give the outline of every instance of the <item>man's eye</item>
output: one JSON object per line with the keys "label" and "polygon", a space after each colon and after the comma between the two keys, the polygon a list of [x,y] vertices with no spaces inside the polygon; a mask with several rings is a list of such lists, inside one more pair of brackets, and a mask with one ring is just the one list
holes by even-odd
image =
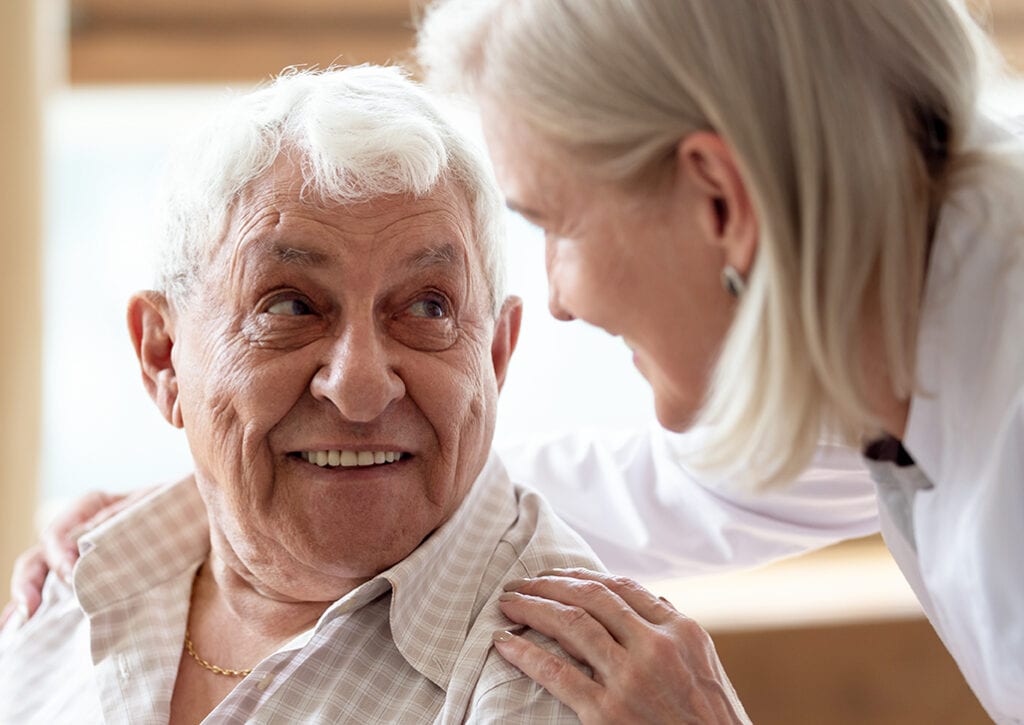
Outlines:
{"label": "man's eye", "polygon": [[308,315],[313,314],[313,310],[303,299],[289,298],[274,303],[267,308],[268,314],[292,316]]}
{"label": "man's eye", "polygon": [[436,319],[447,318],[447,311],[443,302],[432,299],[425,299],[414,302],[409,308],[409,311],[413,316]]}

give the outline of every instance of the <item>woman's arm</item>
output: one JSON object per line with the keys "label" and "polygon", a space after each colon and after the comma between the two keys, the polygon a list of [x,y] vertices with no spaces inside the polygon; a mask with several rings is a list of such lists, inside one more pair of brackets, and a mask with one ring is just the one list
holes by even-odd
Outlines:
{"label": "woman's arm", "polygon": [[649,432],[627,435],[570,435],[542,442],[504,446],[499,449],[512,479],[539,488],[558,513],[585,538],[608,568],[615,573],[647,579],[704,574],[751,566],[815,549],[842,540],[878,532],[876,491],[858,452],[843,446],[821,445],[811,467],[789,487],[760,495],[732,491],[727,482],[698,476],[680,462],[680,448],[699,444],[701,433],[671,434],[655,426]]}
{"label": "woman's arm", "polygon": [[[701,479],[680,463],[680,446],[699,445],[699,432],[676,436],[655,428],[646,434],[603,438],[573,435],[539,445],[509,446],[501,453],[512,478],[539,488],[566,521],[580,532],[611,571],[648,578],[700,574],[762,563],[879,530],[875,489],[856,451],[837,446],[821,446],[812,468],[787,489],[760,496],[729,490],[728,482]],[[748,721],[706,631],[631,579],[574,569],[509,584],[500,605],[504,614],[515,622],[544,633],[594,670],[593,679],[510,632],[496,634],[495,647],[504,657],[569,706],[587,723],[626,721],[735,723]]]}

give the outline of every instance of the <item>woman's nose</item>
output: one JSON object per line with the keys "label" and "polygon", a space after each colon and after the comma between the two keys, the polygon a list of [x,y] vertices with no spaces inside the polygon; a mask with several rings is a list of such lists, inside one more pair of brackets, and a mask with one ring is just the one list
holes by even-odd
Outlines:
{"label": "woman's nose", "polygon": [[549,310],[553,317],[561,321],[571,321],[576,318],[561,304],[556,272],[556,250],[557,240],[553,234],[547,234],[545,238],[545,259],[548,284]]}
{"label": "woman's nose", "polygon": [[549,281],[549,311],[555,318],[561,321],[571,321],[576,318],[566,309],[560,304],[557,290],[554,284]]}

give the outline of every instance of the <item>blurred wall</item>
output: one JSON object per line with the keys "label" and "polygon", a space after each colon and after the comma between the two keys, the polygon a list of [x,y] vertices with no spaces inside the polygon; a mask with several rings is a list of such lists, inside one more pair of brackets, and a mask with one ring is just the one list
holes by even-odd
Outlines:
{"label": "blurred wall", "polygon": [[[72,34],[70,75],[74,83],[108,82],[257,80],[277,72],[283,65],[376,62],[399,59],[412,44],[414,17],[426,0],[189,0],[72,0]],[[1012,66],[1024,73],[1024,0],[967,0],[969,6],[992,31]]]}
{"label": "blurred wall", "polygon": [[39,69],[36,41],[39,33],[36,15],[40,5],[34,0],[4,0],[0,5],[0,86],[3,90],[3,111],[0,115],[0,299],[0,571],[9,573],[16,554],[33,540],[32,526],[36,500],[40,411],[41,320],[42,314],[40,279],[41,241],[41,151]]}
{"label": "blurred wall", "polygon": [[403,60],[413,43],[413,16],[424,0],[183,0],[71,0],[71,32],[70,77],[73,83],[200,82],[249,81],[266,79],[290,64],[325,67],[334,64],[382,63]]}

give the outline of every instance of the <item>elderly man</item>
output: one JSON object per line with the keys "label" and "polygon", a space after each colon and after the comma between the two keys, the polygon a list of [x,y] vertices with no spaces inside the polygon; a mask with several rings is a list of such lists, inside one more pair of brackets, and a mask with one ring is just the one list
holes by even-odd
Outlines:
{"label": "elderly man", "polygon": [[[504,582],[560,566],[598,566],[594,556],[536,495],[513,485],[490,452],[497,398],[519,332],[520,302],[502,295],[500,203],[475,154],[441,118],[421,91],[394,70],[364,67],[283,76],[270,86],[234,101],[207,133],[183,152],[168,207],[171,213],[159,291],[141,292],[129,302],[128,323],[146,388],[166,421],[185,430],[195,462],[195,478],[157,491],[84,537],[72,589],[51,575],[39,614],[19,630],[8,626],[0,640],[0,722],[283,722],[575,721],[572,712],[502,659],[491,647],[493,632],[509,625],[496,607]],[[553,651],[558,646],[533,633],[526,635]]]}

